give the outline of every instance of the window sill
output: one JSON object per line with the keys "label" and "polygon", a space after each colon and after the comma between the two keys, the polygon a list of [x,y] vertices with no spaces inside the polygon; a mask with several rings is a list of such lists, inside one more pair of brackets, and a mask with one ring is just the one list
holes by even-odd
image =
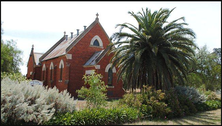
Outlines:
{"label": "window sill", "polygon": [[108,86],[108,88],[114,88],[114,86]]}
{"label": "window sill", "polygon": [[90,45],[90,47],[103,48],[103,46],[98,46]]}

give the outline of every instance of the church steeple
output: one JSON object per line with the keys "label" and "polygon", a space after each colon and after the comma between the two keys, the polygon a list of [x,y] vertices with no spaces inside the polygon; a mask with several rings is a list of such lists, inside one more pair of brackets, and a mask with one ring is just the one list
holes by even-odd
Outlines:
{"label": "church steeple", "polygon": [[30,56],[34,54],[34,45],[33,43],[32,48],[30,54]]}

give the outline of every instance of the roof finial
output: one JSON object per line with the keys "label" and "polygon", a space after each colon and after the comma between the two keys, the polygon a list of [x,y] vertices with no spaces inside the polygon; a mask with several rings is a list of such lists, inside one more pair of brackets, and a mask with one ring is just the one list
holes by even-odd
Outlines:
{"label": "roof finial", "polygon": [[34,48],[34,44],[32,44],[32,48]]}
{"label": "roof finial", "polygon": [[96,20],[98,20],[98,18],[99,14],[97,12],[96,16]]}

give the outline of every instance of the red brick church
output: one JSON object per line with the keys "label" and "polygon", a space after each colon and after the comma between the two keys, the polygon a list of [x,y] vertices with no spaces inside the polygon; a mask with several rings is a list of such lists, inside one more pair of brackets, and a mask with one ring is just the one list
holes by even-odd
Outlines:
{"label": "red brick church", "polygon": [[68,90],[75,99],[77,96],[76,90],[80,89],[84,85],[84,81],[82,78],[84,74],[90,74],[94,70],[98,73],[103,75],[102,80],[108,85],[107,92],[107,96],[110,98],[120,98],[124,93],[123,85],[121,81],[117,82],[117,74],[116,76],[117,69],[114,67],[111,69],[110,59],[112,54],[108,55],[109,48],[107,48],[110,41],[108,36],[99,21],[98,14],[95,20],[89,27],[84,26],[84,30],[82,31],[77,30],[76,34],[71,33],[70,38],[64,31],[64,36],[57,42],[47,51],[44,53],[38,53],[34,52],[34,45],[32,47],[27,67],[28,67],[26,77],[29,79],[42,81],[44,86],[54,87],[55,86],[60,90],[58,91]]}

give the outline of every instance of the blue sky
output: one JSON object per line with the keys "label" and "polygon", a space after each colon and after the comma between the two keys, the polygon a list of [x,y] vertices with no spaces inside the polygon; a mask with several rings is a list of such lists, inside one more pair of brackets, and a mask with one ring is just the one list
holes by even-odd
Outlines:
{"label": "blue sky", "polygon": [[190,1],[176,2],[173,1],[169,2],[147,2],[143,1],[139,2],[134,1],[126,2],[109,1],[105,2],[96,1],[90,2],[41,2],[9,2],[5,1],[1,3],[1,21],[3,22],[2,27],[4,31],[2,36],[3,40],[10,40],[12,39],[16,41],[18,49],[23,50],[23,65],[20,66],[22,74],[25,75],[27,71],[27,64],[32,45],[34,43],[34,51],[44,53],[64,35],[64,30],[69,36],[71,31],[72,32],[76,33],[76,29],[84,30],[84,25],[88,26],[96,19],[96,13],[99,13],[99,20],[109,37],[120,29],[114,27],[118,24],[127,22],[136,25],[135,19],[128,14],[128,11],[132,11],[136,13],[142,10],[142,8],[149,8],[152,12],[161,8],[166,8],[170,9],[177,8],[170,15],[168,22],[181,17],[185,17],[185,22],[188,23],[188,27],[192,29],[196,34],[195,43],[201,48],[206,44],[210,52],[215,48],[221,48],[221,1],[210,2],[212,1],[204,2],[206,1],[200,2],[198,1],[194,2]]}

